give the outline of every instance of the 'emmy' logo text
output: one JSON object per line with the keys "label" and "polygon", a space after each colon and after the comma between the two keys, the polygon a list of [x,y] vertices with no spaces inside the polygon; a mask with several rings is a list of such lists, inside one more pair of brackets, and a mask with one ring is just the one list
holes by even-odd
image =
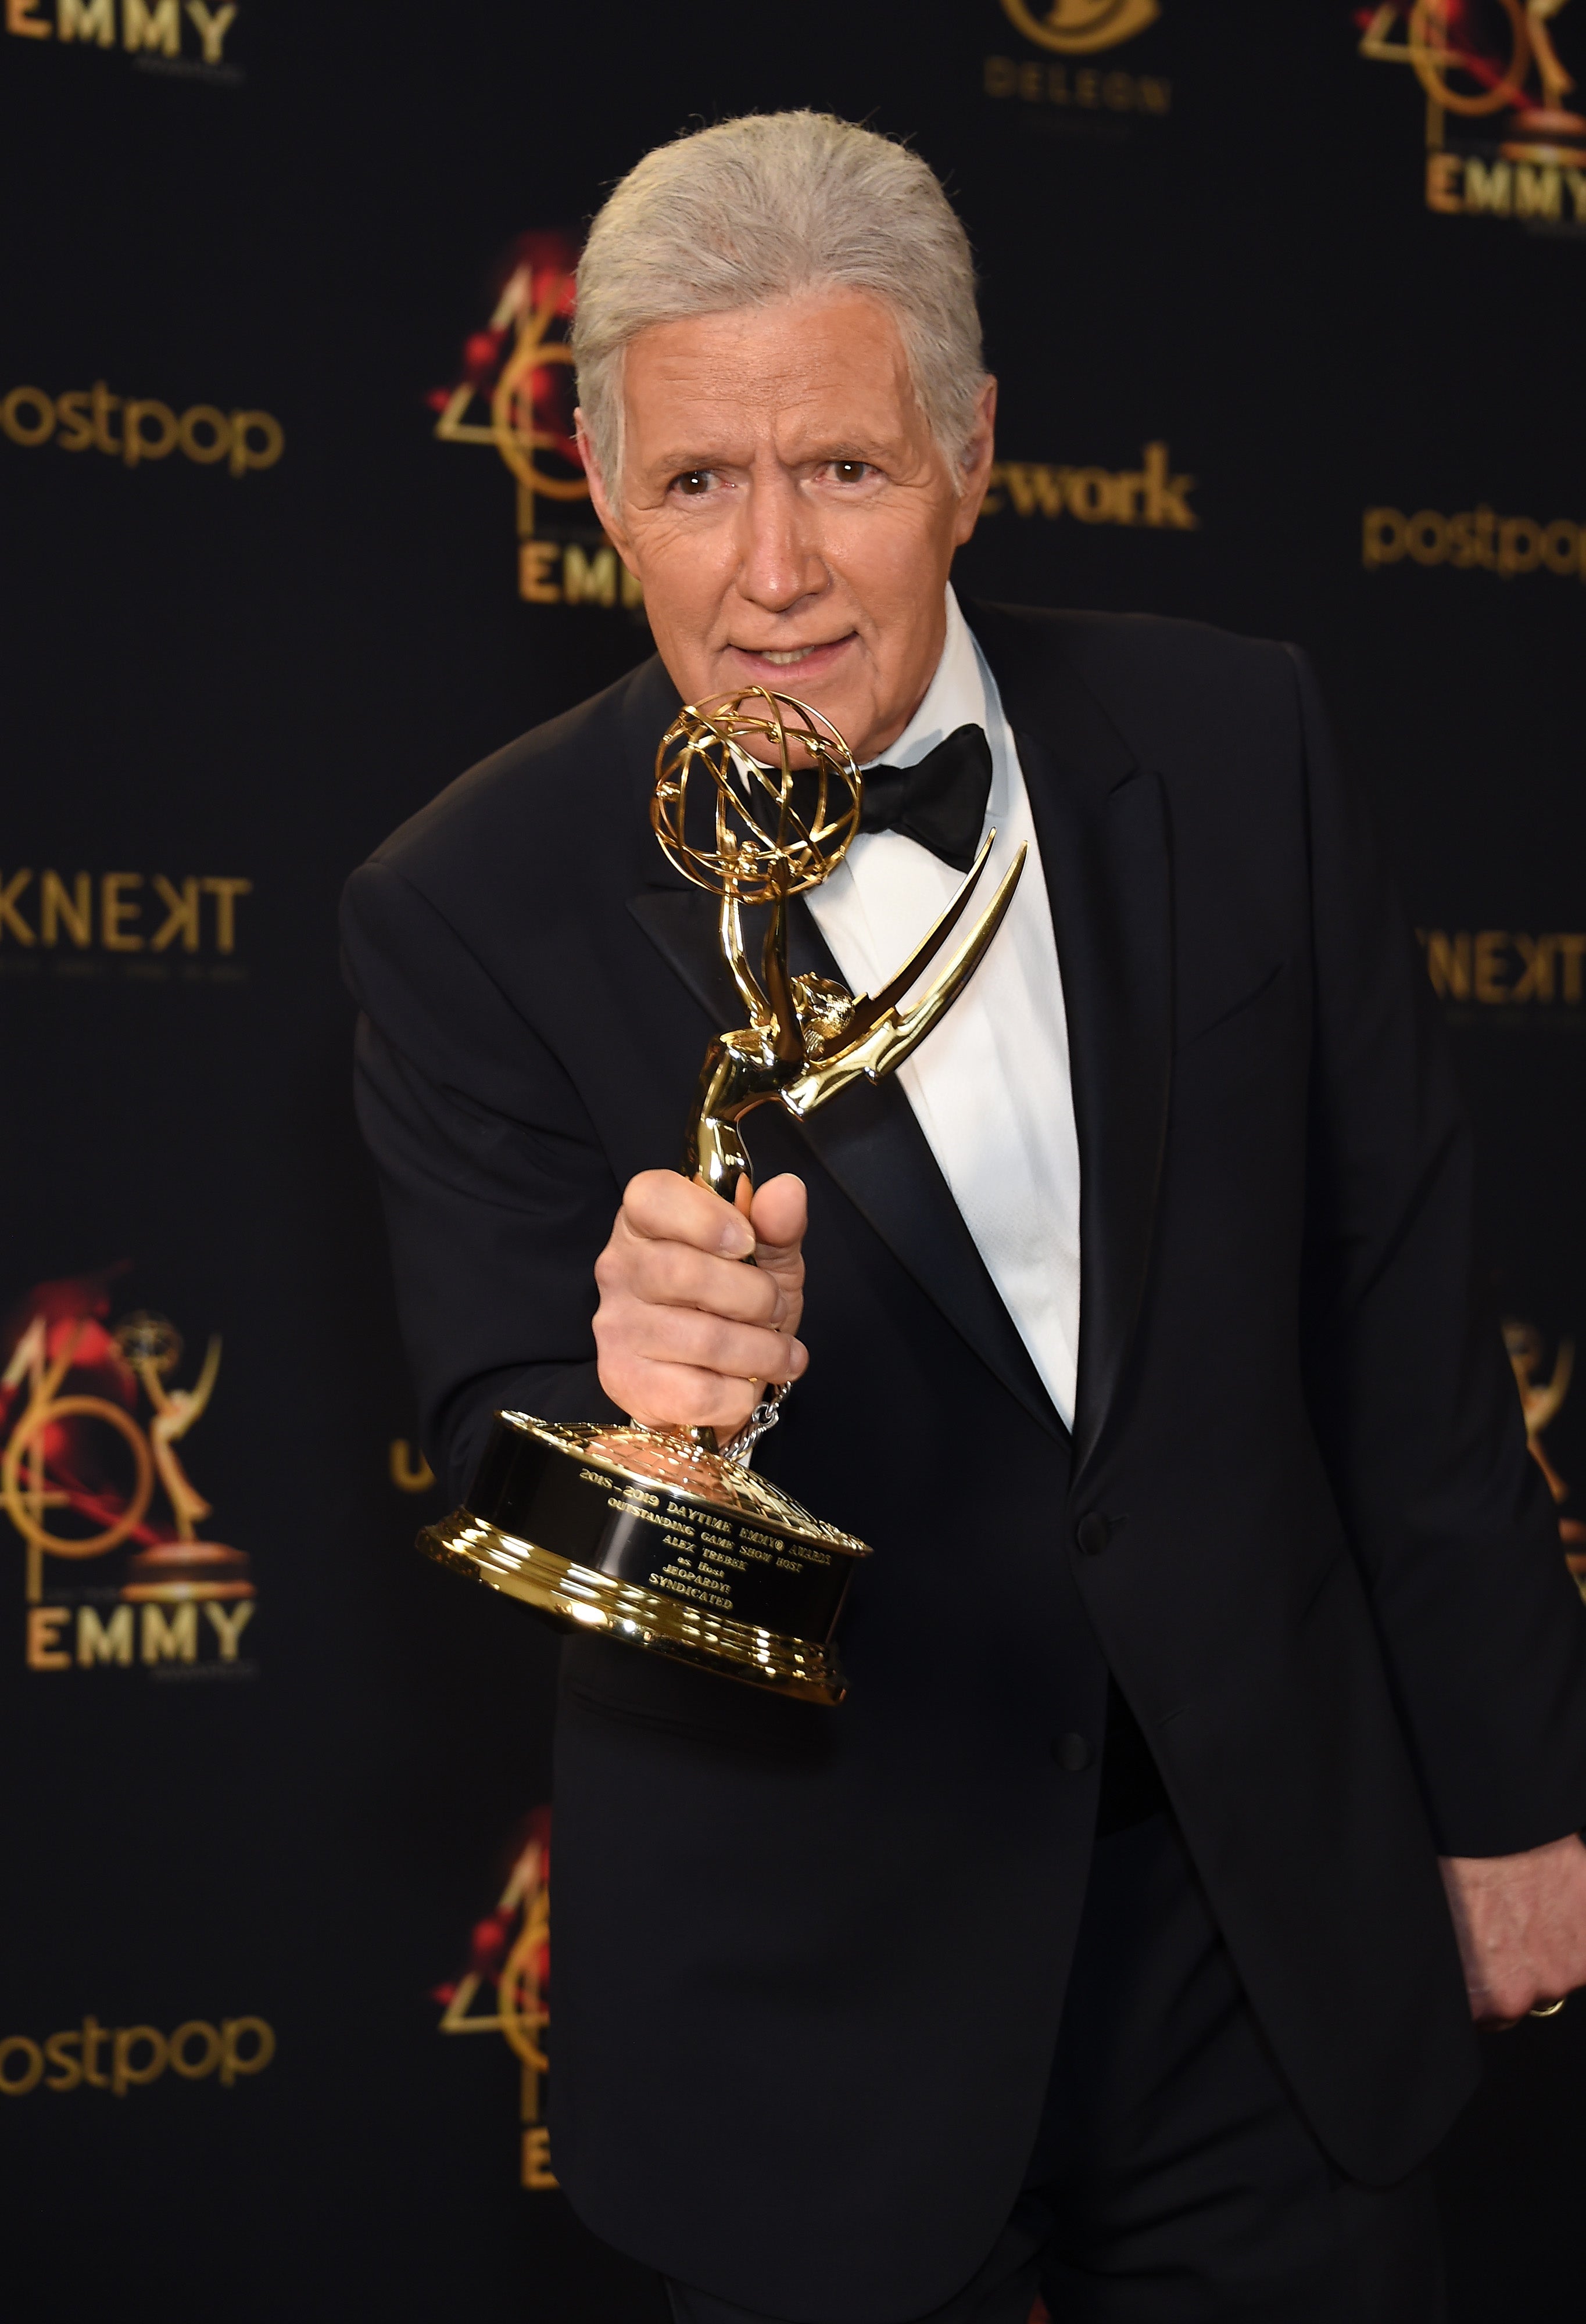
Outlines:
{"label": "'emmy' logo text", "polygon": [[133,1667],[135,1637],[138,1662],[160,1676],[162,1665],[198,1665],[210,1660],[219,1665],[239,1665],[239,1641],[255,1609],[252,1599],[229,1606],[208,1599],[202,1605],[207,1628],[199,1629],[199,1605],[191,1600],[170,1610],[151,1601],[136,1609],[140,1619],[134,1635],[134,1606],[123,1603],[104,1615],[93,1605],[32,1607],[27,1614],[25,1653],[26,1667],[36,1672],[61,1672],[106,1666]]}
{"label": "'emmy' logo text", "polygon": [[107,49],[116,48],[119,14],[119,45],[129,56],[179,60],[182,54],[184,27],[196,36],[199,47],[198,63],[212,69],[223,65],[225,44],[240,11],[236,5],[209,5],[201,0],[122,0],[118,13],[115,0],[55,0],[52,9],[47,0],[5,0],[5,30],[13,35],[40,41],[52,40]]}
{"label": "'emmy' logo text", "polygon": [[609,609],[619,604],[630,612],[643,604],[643,587],[618,558],[610,544],[587,549],[579,543],[544,536],[522,539],[519,547],[519,595],[524,602],[543,604],[592,604]]}
{"label": "'emmy' logo text", "polygon": [[1586,226],[1586,170],[1576,166],[1486,159],[1479,155],[1441,150],[1426,156],[1426,206],[1445,215],[1484,215],[1545,224]]}

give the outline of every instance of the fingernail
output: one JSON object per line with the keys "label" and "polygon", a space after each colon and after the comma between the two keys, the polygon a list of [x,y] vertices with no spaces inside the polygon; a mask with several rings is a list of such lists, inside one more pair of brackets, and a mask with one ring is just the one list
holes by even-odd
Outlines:
{"label": "fingernail", "polygon": [[723,1227],[719,1246],[723,1254],[737,1259],[751,1255],[756,1247],[756,1239],[752,1231],[741,1220],[736,1217]]}
{"label": "fingernail", "polygon": [[790,1351],[793,1360],[792,1370],[793,1378],[800,1378],[807,1368],[809,1360],[808,1351],[802,1342],[794,1340],[791,1342]]}

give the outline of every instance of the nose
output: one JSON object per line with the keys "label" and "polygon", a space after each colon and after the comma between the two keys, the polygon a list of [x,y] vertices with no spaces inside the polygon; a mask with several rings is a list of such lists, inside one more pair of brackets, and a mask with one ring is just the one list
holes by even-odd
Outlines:
{"label": "nose", "polygon": [[781,469],[754,475],[745,497],[740,521],[738,588],[745,598],[765,612],[784,615],[827,587],[829,577],[820,547],[814,512],[804,502],[795,479]]}

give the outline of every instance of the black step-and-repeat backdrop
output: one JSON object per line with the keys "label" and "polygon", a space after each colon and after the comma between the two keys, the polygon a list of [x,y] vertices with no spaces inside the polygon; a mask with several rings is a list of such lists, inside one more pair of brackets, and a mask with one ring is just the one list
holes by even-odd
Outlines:
{"label": "black step-and-repeat backdrop", "polygon": [[[0,1229],[0,1686],[5,1713],[0,2100],[10,2211],[5,2276],[29,2318],[544,2319],[544,2324],[657,2324],[655,2282],[589,2238],[559,2195],[544,2107],[555,2061],[548,1633],[415,1557],[413,1531],[437,1508],[394,1337],[375,1194],[353,1131],[333,909],[346,872],[457,770],[645,654],[645,615],[593,521],[570,441],[571,266],[600,191],[654,141],[731,111],[814,103],[912,136],[952,187],[980,253],[991,359],[1004,383],[1000,467],[962,578],[1010,600],[1163,611],[1298,640],[1312,651],[1395,849],[1479,1130],[1485,1230],[1521,1395],[1561,1512],[1561,1552],[1586,1572],[1586,1387],[1571,1388],[1573,1333],[1586,1324],[1582,641],[1586,600],[1586,1],[954,0],[759,14],[707,0],[557,13],[510,0],[312,6],[301,0],[5,0],[0,45],[0,954],[6,1182]],[[1586,2007],[1503,2038],[1443,2171],[1460,2319],[1574,2319]],[[634,2029],[689,2068],[686,2022]],[[921,2043],[951,2039],[951,1985]]]}

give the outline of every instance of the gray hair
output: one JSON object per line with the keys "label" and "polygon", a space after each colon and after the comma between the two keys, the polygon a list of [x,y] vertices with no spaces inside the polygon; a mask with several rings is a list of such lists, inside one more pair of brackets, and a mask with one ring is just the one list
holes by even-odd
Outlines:
{"label": "gray hair", "polygon": [[616,187],[595,218],[578,271],[572,346],[583,417],[602,473],[616,485],[622,458],[622,370],[625,347],[639,332],[657,323],[756,306],[808,290],[861,290],[886,303],[900,328],[914,391],[941,451],[953,466],[964,459],[985,375],[972,258],[967,235],[928,164],[896,142],[830,115],[804,110],[740,117],[680,138],[646,154]]}

